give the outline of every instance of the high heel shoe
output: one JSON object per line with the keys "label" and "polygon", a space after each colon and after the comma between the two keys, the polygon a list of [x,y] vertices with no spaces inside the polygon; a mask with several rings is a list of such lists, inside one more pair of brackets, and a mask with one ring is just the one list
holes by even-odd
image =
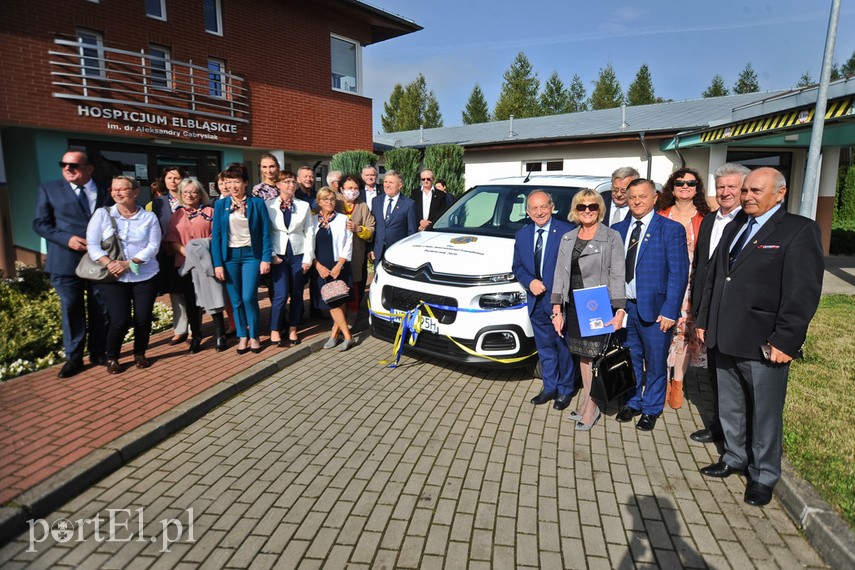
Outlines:
{"label": "high heel shoe", "polygon": [[578,431],[590,431],[600,418],[602,415],[598,407],[594,419],[590,423],[586,424],[580,421],[577,424],[575,430]]}
{"label": "high heel shoe", "polygon": [[198,353],[201,348],[201,338],[195,337],[190,340],[189,353]]}
{"label": "high heel shoe", "polygon": [[576,411],[573,411],[567,416],[569,420],[578,422],[581,421],[583,416]]}
{"label": "high heel shoe", "polygon": [[240,355],[246,354],[250,349],[248,343],[242,348],[238,346],[235,351]]}
{"label": "high heel shoe", "polygon": [[215,348],[217,352],[222,352],[227,350],[228,345],[227,340],[225,334],[218,334],[216,337]]}

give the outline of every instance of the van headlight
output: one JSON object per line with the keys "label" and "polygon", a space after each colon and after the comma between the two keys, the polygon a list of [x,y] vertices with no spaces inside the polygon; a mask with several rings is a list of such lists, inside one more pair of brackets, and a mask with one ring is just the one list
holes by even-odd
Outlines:
{"label": "van headlight", "polygon": [[497,274],[486,276],[485,280],[494,283],[510,283],[516,281],[516,275],[512,272]]}
{"label": "van headlight", "polygon": [[525,292],[516,291],[512,292],[507,292],[491,293],[480,296],[479,301],[479,306],[484,309],[500,309],[507,308],[526,303],[526,296]]}

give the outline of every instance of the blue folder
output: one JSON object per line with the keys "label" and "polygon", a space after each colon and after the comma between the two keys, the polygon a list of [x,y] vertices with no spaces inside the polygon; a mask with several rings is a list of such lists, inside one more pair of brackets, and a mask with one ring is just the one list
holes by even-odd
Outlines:
{"label": "blue folder", "polygon": [[573,293],[580,330],[582,338],[614,332],[614,326],[605,324],[614,319],[607,285],[574,290]]}

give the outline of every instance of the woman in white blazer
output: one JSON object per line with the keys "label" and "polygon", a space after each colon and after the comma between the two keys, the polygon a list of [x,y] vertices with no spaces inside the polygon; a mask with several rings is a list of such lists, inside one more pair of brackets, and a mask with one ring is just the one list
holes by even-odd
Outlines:
{"label": "woman in white blazer", "polygon": [[353,244],[353,233],[347,227],[348,216],[336,212],[336,195],[332,190],[325,188],[318,191],[316,198],[319,208],[318,215],[314,217],[315,256],[314,265],[318,275],[316,284],[319,292],[328,281],[343,280],[350,288],[350,296],[329,304],[325,303],[320,294],[316,298],[316,308],[329,310],[334,323],[329,340],[325,343],[324,348],[333,348],[338,345],[338,332],[342,333],[344,340],[338,351],[345,351],[355,344],[346,322],[344,306],[353,294],[353,284],[350,266]]}
{"label": "woman in white blazer", "polygon": [[[275,185],[280,194],[275,199],[267,201],[266,205],[270,219],[271,238],[273,251],[271,271],[273,290],[270,327],[271,331],[271,342],[281,347],[292,346],[300,343],[297,330],[303,311],[303,294],[306,273],[311,266],[314,256],[314,218],[308,203],[294,197],[297,184],[296,175],[288,170],[278,174]],[[280,332],[286,321],[288,326],[288,339],[283,339]],[[285,316],[285,305],[290,298],[287,320]]]}

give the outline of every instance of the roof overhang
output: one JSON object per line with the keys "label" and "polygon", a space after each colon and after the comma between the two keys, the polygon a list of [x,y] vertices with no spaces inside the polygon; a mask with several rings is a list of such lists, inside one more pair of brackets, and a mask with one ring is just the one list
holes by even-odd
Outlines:
{"label": "roof overhang", "polygon": [[357,0],[338,0],[336,4],[345,5],[345,10],[349,9],[359,14],[361,18],[367,19],[371,29],[371,40],[367,45],[387,40],[422,30],[424,28],[412,21]]}

